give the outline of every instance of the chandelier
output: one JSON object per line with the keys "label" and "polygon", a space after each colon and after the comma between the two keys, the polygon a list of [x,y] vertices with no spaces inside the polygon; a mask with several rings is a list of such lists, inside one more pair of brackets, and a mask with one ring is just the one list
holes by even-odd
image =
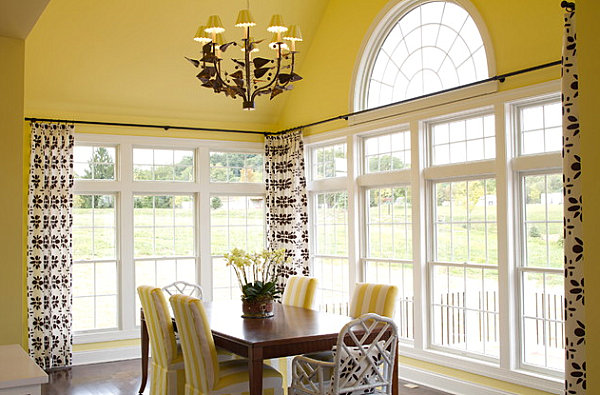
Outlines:
{"label": "chandelier", "polygon": [[[303,79],[294,70],[296,51],[296,41],[302,41],[301,31],[298,26],[292,24],[289,28],[284,25],[282,15],[274,14],[266,30],[273,35],[268,46],[275,54],[274,59],[260,57],[255,55],[259,50],[258,46],[265,39],[255,40],[251,33],[251,28],[257,26],[248,8],[240,11],[235,26],[244,29],[244,37],[238,42],[234,41],[226,42],[223,34],[225,30],[218,15],[213,15],[209,17],[207,24],[199,27],[195,36],[194,40],[203,44],[201,58],[197,59],[185,58],[201,71],[196,76],[201,82],[203,87],[211,89],[217,94],[222,93],[234,99],[240,97],[243,101],[243,109],[252,110],[255,106],[254,102],[256,97],[264,95],[269,95],[271,99],[284,92],[293,88],[291,83]],[[232,66],[227,70],[224,66],[223,57],[228,48],[239,46],[243,54],[239,57],[231,56]]]}

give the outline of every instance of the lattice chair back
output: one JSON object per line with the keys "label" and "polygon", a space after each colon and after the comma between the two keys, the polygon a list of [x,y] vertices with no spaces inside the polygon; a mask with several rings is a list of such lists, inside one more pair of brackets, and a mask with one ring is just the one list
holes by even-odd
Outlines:
{"label": "lattice chair back", "polygon": [[[290,394],[326,394],[339,395],[362,394],[392,394],[393,371],[397,350],[398,333],[396,324],[389,318],[370,313],[363,315],[345,325],[339,334],[337,343],[333,349],[334,361],[330,362],[321,361],[302,356],[295,358],[293,362],[293,380]],[[332,377],[326,377],[333,372]]]}
{"label": "lattice chair back", "polygon": [[172,283],[163,287],[162,290],[170,296],[177,294],[181,294],[191,296],[203,300],[203,291],[200,285],[183,281],[176,281]]}

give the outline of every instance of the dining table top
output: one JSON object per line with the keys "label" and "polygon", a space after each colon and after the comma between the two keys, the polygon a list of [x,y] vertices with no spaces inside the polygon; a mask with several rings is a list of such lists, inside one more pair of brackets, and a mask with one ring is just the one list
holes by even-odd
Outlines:
{"label": "dining table top", "polygon": [[267,346],[285,344],[303,339],[303,341],[315,341],[331,337],[331,335],[339,333],[343,326],[352,319],[347,316],[339,315],[302,308],[274,303],[274,316],[269,318],[242,318],[242,301],[213,301],[215,302],[203,302],[213,334],[223,338],[227,338],[248,344]]}

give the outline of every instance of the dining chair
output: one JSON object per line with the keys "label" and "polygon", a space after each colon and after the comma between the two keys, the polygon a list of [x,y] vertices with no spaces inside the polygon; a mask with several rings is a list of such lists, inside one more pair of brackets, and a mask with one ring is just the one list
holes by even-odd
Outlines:
{"label": "dining chair", "polygon": [[397,356],[397,326],[391,318],[371,313],[361,316],[345,325],[338,336],[337,343],[332,349],[333,361],[322,361],[303,356],[294,357],[292,367],[293,378],[290,395],[315,394],[385,394],[390,395],[392,392],[394,363]]}
{"label": "dining chair", "polygon": [[314,308],[315,296],[318,283],[317,279],[313,277],[301,276],[291,276],[288,280],[282,296],[282,304],[310,309]]}
{"label": "dining chair", "polygon": [[[290,276],[287,281],[281,300],[282,304],[291,306],[300,307],[313,310],[315,302],[315,295],[318,283],[317,279],[313,277],[301,276]],[[291,382],[292,377],[291,372],[291,367],[292,357],[282,357],[268,360],[264,362],[277,369],[282,373],[284,382],[284,387],[288,387]]]}
{"label": "dining chair", "polygon": [[[394,285],[369,283],[356,283],[349,307],[349,315],[353,318],[357,318],[364,314],[373,313],[384,317],[393,318],[398,291],[398,287]],[[310,358],[329,362],[333,361],[333,354],[329,351],[314,353],[305,355]]]}
{"label": "dining chair", "polygon": [[194,283],[190,283],[183,281],[176,281],[163,287],[162,286],[162,290],[170,296],[177,294],[182,294],[186,295],[193,296],[201,300],[203,299],[203,291],[200,285]]}
{"label": "dining chair", "polygon": [[143,285],[137,288],[143,311],[150,341],[152,353],[151,395],[175,395],[183,393],[185,384],[184,366],[183,355],[176,342],[175,335],[167,301],[161,288]]}
{"label": "dining chair", "polygon": [[[180,335],[185,369],[185,395],[224,394],[235,394],[249,391],[249,380],[248,359],[231,360],[219,362],[214,341],[204,307],[199,299],[184,295],[178,295],[170,296],[170,303],[173,309]],[[263,394],[278,395],[283,395],[282,376],[276,369],[265,365],[263,369]]]}

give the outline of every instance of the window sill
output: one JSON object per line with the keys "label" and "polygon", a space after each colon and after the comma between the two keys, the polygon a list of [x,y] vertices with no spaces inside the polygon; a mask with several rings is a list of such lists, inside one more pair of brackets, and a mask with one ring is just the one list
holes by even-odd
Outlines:
{"label": "window sill", "polygon": [[139,327],[131,330],[109,330],[102,332],[86,332],[74,334],[73,339],[73,344],[86,344],[93,343],[114,341],[136,339],[140,338],[140,331]]}
{"label": "window sill", "polygon": [[545,375],[535,372],[518,369],[509,370],[501,367],[497,364],[457,355],[451,355],[439,351],[431,350],[418,350],[400,344],[400,356],[411,358],[421,361],[434,364],[444,368],[460,370],[464,372],[502,381],[526,387],[533,388],[551,393],[559,394],[563,392],[564,381],[561,378]]}

